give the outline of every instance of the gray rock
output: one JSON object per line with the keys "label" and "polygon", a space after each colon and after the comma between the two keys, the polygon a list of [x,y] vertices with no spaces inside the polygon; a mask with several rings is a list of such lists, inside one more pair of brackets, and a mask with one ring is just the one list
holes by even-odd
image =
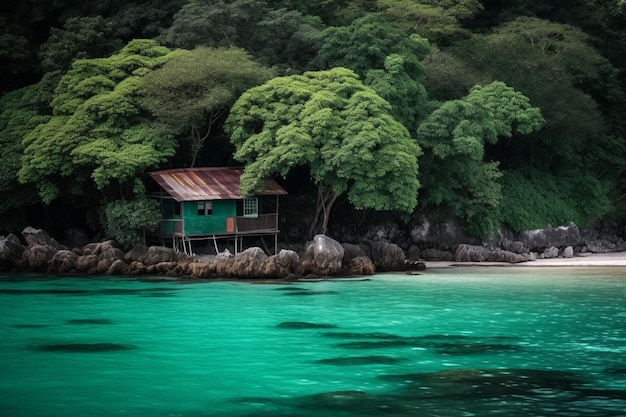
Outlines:
{"label": "gray rock", "polygon": [[99,261],[98,256],[94,254],[85,255],[79,256],[76,262],[76,267],[77,271],[89,274],[95,273],[95,271]]}
{"label": "gray rock", "polygon": [[313,274],[321,276],[327,276],[334,275],[340,272],[342,267],[342,263],[344,256],[344,248],[340,243],[325,235],[319,234],[314,237],[312,242],[309,242],[305,251],[302,257],[302,262],[303,268]]}
{"label": "gray rock", "polygon": [[17,237],[17,236],[10,234],[9,236],[0,238],[0,267],[13,267],[17,266],[22,258],[25,249]]}
{"label": "gray rock", "polygon": [[521,232],[518,239],[523,245],[531,250],[539,250],[551,247],[558,247],[575,246],[583,243],[580,230],[575,224],[571,224],[567,226],[554,227],[550,226],[544,229],[540,229]]}
{"label": "gray rock", "polygon": [[63,250],[68,248],[49,236],[44,230],[33,228],[29,226],[22,231],[22,235],[28,246],[47,246],[54,249],[56,253],[56,251]]}
{"label": "gray rock", "polygon": [[399,271],[405,269],[404,264],[406,258],[402,249],[397,244],[386,242],[374,242],[372,245],[372,260],[378,271]]}
{"label": "gray rock", "polygon": [[129,265],[125,263],[122,259],[117,259],[112,263],[107,272],[107,274],[112,275],[125,275],[130,273],[130,269]]}
{"label": "gray rock", "polygon": [[454,261],[454,256],[453,252],[440,250],[434,248],[430,248],[421,252],[421,255],[424,260],[431,261]]}
{"label": "gray rock", "polygon": [[556,258],[559,256],[559,251],[557,247],[552,246],[544,250],[542,254],[539,256],[543,259],[547,259]]}
{"label": "gray rock", "polygon": [[344,253],[343,264],[348,265],[353,258],[360,257],[367,257],[366,253],[361,246],[355,244],[347,243],[343,243],[342,245],[344,249]]}
{"label": "gray rock", "polygon": [[562,254],[560,255],[564,258],[570,258],[574,257],[574,251],[573,247],[569,246],[565,248],[564,247]]}
{"label": "gray rock", "polygon": [[229,263],[229,269],[227,272],[227,276],[246,278],[258,278],[263,276],[265,272],[265,262],[267,261],[268,257],[262,249],[258,247],[251,247],[235,255]]}
{"label": "gray rock", "polygon": [[509,251],[503,250],[499,248],[488,248],[483,246],[460,244],[456,250],[454,260],[457,262],[498,262],[517,263],[529,261],[533,259],[530,254],[519,254]]}
{"label": "gray rock", "polygon": [[[460,243],[479,244],[481,243],[480,239],[467,235],[455,220],[449,220],[445,222],[431,222],[429,219],[423,218],[418,222],[414,222],[410,231],[410,236],[413,242],[423,247],[426,246],[433,248],[446,249],[451,249]],[[442,260],[449,260],[447,259],[439,259]]]}
{"label": "gray rock", "polygon": [[179,256],[177,252],[172,248],[168,248],[161,246],[150,246],[147,252],[146,257],[143,263],[147,265],[154,265],[165,262],[174,262],[178,260]]}

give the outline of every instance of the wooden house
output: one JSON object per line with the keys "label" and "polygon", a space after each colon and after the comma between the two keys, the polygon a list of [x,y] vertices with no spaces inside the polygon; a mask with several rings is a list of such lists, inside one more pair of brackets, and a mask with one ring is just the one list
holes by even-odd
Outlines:
{"label": "wooden house", "polygon": [[279,196],[288,193],[272,179],[266,180],[264,189],[257,191],[254,196],[244,197],[240,190],[240,177],[243,172],[243,168],[191,168],[173,169],[153,172],[149,174],[160,186],[160,192],[152,195],[160,200],[162,217],[160,235],[162,241],[171,241],[174,248],[192,254],[192,241],[212,240],[218,253],[218,239],[234,240],[235,253],[242,248],[244,237],[253,237],[273,236],[275,253],[277,248]]}

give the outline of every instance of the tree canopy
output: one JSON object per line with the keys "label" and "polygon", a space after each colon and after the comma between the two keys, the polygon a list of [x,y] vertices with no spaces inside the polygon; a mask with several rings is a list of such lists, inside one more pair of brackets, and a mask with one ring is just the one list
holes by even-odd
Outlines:
{"label": "tree canopy", "polygon": [[241,179],[241,190],[248,195],[261,186],[265,177],[276,174],[284,176],[295,167],[306,166],[318,191],[316,209],[308,234],[325,233],[331,208],[339,196],[346,193],[348,199],[357,209],[400,210],[410,213],[415,207],[419,183],[417,179],[419,148],[403,125],[392,118],[390,105],[370,88],[363,85],[354,72],[344,68],[336,68],[326,71],[308,72],[300,76],[278,77],[243,94],[233,107],[226,126],[236,147],[235,158],[247,164]]}
{"label": "tree canopy", "polygon": [[212,48],[200,47],[191,51],[179,50],[174,53],[169,61],[159,68],[143,77],[142,86],[146,96],[145,101],[146,105],[152,112],[162,132],[169,135],[183,135],[188,138],[180,142],[191,142],[191,167],[195,166],[198,154],[218,123],[223,122],[224,116],[240,95],[249,88],[267,81],[275,74],[271,70],[257,63],[242,49],[234,48]]}

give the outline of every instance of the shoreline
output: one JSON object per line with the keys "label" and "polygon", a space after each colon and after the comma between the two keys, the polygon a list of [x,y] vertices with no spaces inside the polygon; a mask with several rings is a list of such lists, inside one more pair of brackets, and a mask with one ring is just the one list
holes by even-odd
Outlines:
{"label": "shoreline", "polygon": [[438,261],[425,261],[426,269],[457,267],[480,266],[517,267],[622,267],[626,267],[626,251],[621,252],[595,253],[578,254],[571,258],[559,258],[541,259],[513,264],[504,262],[472,262]]}

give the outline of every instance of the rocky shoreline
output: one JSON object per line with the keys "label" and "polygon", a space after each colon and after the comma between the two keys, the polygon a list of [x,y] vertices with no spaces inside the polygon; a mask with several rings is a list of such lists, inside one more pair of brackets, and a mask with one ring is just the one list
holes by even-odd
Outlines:
{"label": "rocky shoreline", "polygon": [[[233,255],[228,249],[216,254],[186,255],[169,247],[137,245],[128,251],[123,251],[112,239],[86,243],[86,237],[62,244],[48,235],[44,230],[26,227],[19,237],[13,234],[0,237],[0,271],[31,272],[53,274],[157,276],[187,279],[289,280],[305,277],[348,276],[365,276],[388,271],[421,271],[434,262],[447,263],[490,263],[521,264],[544,259],[569,259],[592,253],[608,253],[626,251],[626,241],[614,235],[609,239],[583,235],[575,225],[521,233],[513,239],[501,235],[497,242],[445,244],[425,246],[421,249],[414,245],[405,250],[399,245],[380,238],[385,233],[378,233],[376,240],[363,239],[361,243],[341,243],[325,235],[317,235],[307,244],[281,249],[276,255],[268,255],[259,247],[252,247]],[[423,240],[432,239],[432,234],[421,234]]]}

